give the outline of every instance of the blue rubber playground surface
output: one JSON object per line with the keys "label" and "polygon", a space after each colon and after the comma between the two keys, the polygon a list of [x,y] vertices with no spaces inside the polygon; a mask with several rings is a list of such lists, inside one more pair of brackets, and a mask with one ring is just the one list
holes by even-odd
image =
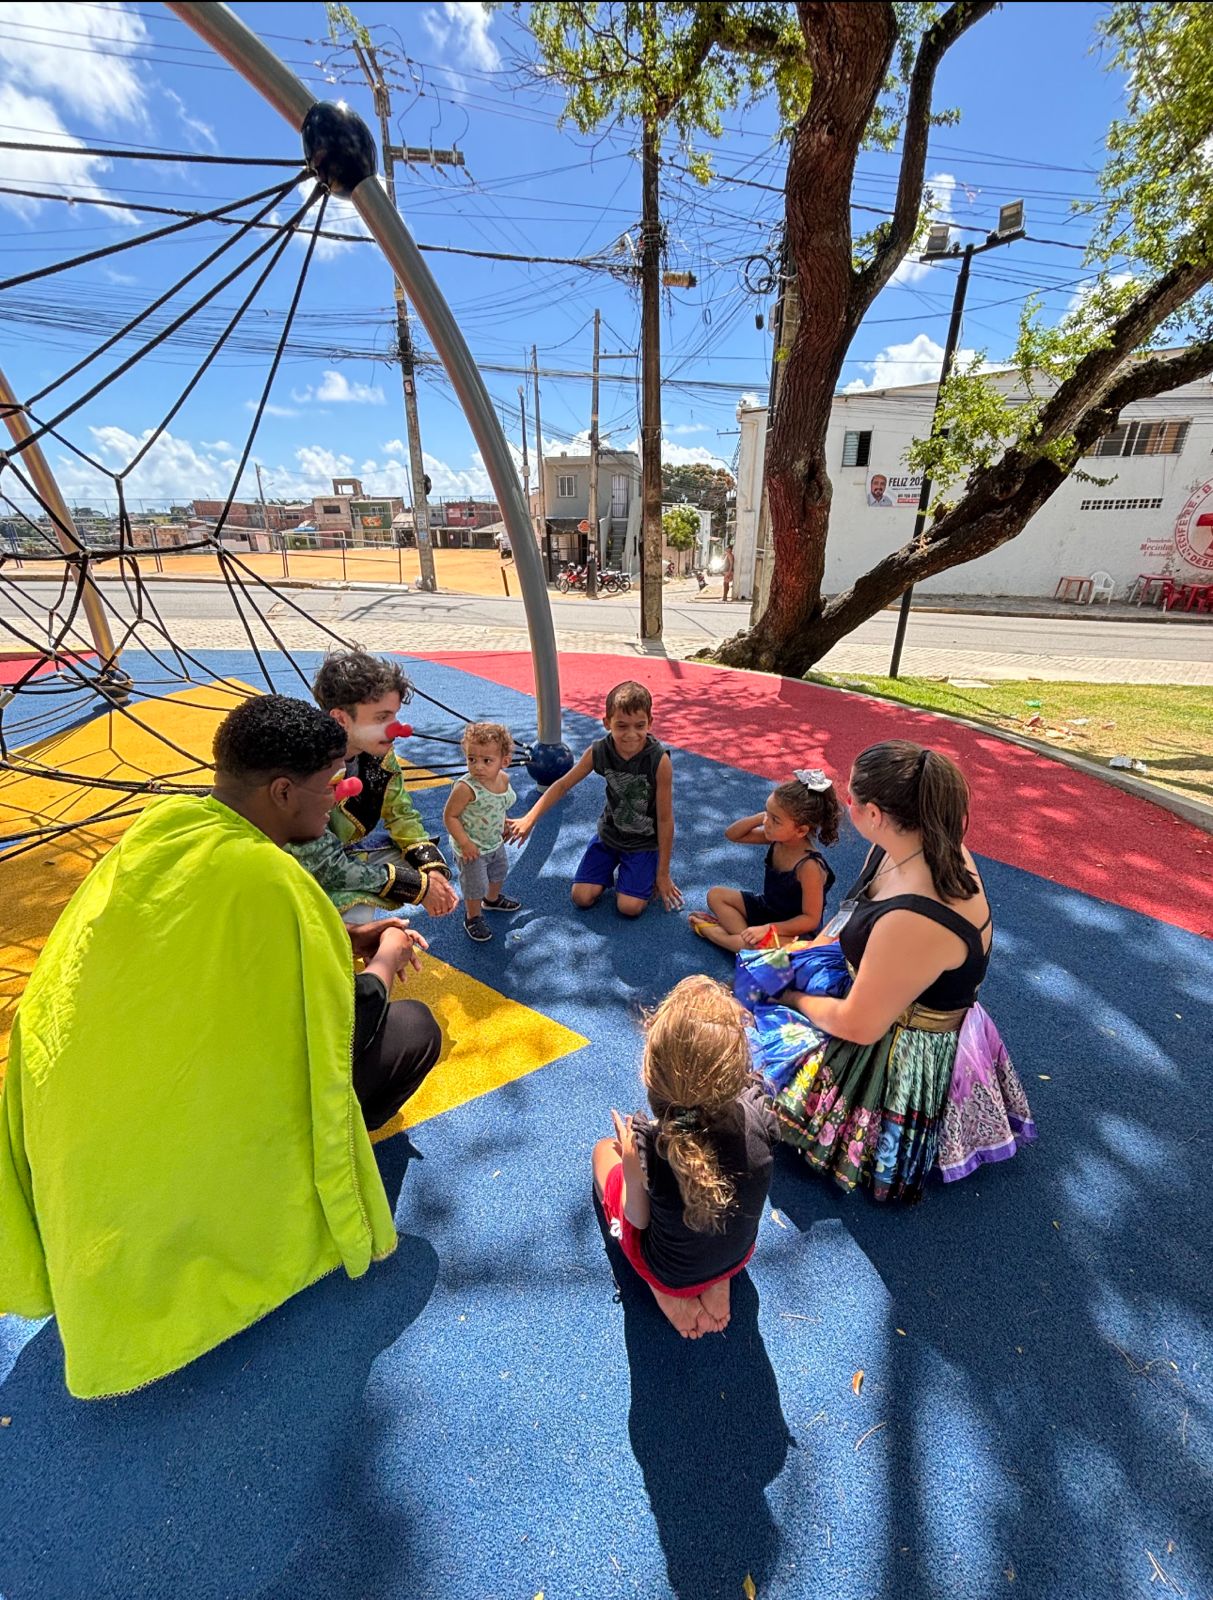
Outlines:
{"label": "blue rubber playground surface", "polygon": [[[376,1147],[402,1238],[397,1253],[356,1283],[334,1275],[184,1371],[128,1398],[82,1403],[67,1396],[55,1324],[0,1322],[0,1597],[9,1600],[590,1600],[741,1597],[748,1577],[759,1596],[795,1600],[984,1600],[999,1593],[1084,1600],[1213,1593],[1213,1331],[1208,1246],[1213,1120],[1213,944],[1192,932],[1057,882],[1045,857],[1036,871],[980,858],[998,929],[984,1001],[1010,1046],[1040,1126],[1039,1144],[901,1213],[837,1193],[782,1150],[752,1266],[736,1280],[727,1334],[682,1342],[602,1235],[590,1200],[589,1151],[620,1111],[640,1105],[638,1013],[688,972],[730,973],[729,961],[656,907],[625,925],[608,900],[584,914],[569,905],[568,883],[601,805],[592,779],[537,827],[508,882],[526,908],[485,947],[471,945],[455,917],[423,925],[435,954],[505,995],[587,1036],[589,1045]],[[676,879],[693,907],[714,881],[745,881],[759,860],[722,840],[724,824],[762,805],[769,779],[675,746]],[[417,662],[417,683],[452,707],[535,737],[532,699],[468,670]],[[864,846],[850,831],[830,854],[842,888],[859,869]],[[419,731],[457,732],[445,714],[417,700],[406,714]],[[566,713],[565,736],[578,752],[601,730],[589,715]],[[258,682],[250,658],[214,655],[213,669]],[[436,833],[446,788],[416,797]]]}

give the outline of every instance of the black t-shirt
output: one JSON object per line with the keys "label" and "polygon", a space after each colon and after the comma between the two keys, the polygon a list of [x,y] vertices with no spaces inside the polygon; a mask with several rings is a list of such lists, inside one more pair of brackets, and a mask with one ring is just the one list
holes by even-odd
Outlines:
{"label": "black t-shirt", "polygon": [[709,1281],[739,1265],[753,1246],[771,1181],[773,1147],[778,1138],[777,1126],[761,1089],[752,1084],[707,1131],[723,1170],[734,1181],[734,1202],[726,1216],[723,1233],[698,1233],[686,1227],[682,1197],[672,1167],[656,1150],[656,1127],[646,1116],[635,1116],[633,1123],[650,1201],[650,1224],[640,1237],[643,1256],[654,1276],[670,1288],[684,1288]]}
{"label": "black t-shirt", "polygon": [[605,806],[598,823],[598,836],[604,845],[621,853],[658,849],[656,794],[656,773],[666,750],[651,734],[647,736],[645,745],[637,755],[626,760],[617,751],[613,737],[609,735],[592,745],[592,769],[606,780]]}

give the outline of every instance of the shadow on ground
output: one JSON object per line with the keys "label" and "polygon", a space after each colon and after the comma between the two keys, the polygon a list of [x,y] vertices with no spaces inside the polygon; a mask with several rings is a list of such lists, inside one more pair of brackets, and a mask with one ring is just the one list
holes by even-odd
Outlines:
{"label": "shadow on ground", "polygon": [[[420,1237],[405,1236],[392,1256],[356,1283],[334,1272],[265,1320],[177,1374],[133,1395],[90,1403],[71,1399],[63,1384],[62,1349],[50,1322],[23,1348],[0,1392],[0,1410],[13,1419],[4,1434],[4,1478],[21,1489],[21,1516],[6,1520],[0,1555],[0,1591],[7,1600],[137,1600],[187,1595],[193,1600],[299,1595],[300,1587],[278,1582],[297,1562],[312,1575],[329,1509],[359,1483],[377,1431],[364,1395],[372,1365],[422,1311],[435,1285],[438,1262],[432,1246]],[[402,1137],[380,1148],[380,1164],[391,1200],[398,1197],[410,1150]],[[376,1592],[366,1553],[375,1548],[363,1510],[357,1522],[363,1595]],[[396,1527],[380,1548],[386,1551],[408,1532]]]}

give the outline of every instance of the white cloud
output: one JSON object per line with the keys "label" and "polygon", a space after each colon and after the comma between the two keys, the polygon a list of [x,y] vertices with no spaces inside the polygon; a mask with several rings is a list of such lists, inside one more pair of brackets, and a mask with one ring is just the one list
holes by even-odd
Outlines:
{"label": "white cloud", "polygon": [[[270,416],[278,418],[289,418],[296,417],[300,414],[298,410],[268,402],[264,408],[264,414]],[[249,399],[244,402],[244,409],[252,413],[256,413],[259,403],[255,400]]]}
{"label": "white cloud", "polygon": [[322,403],[383,405],[385,401],[383,390],[380,386],[348,381],[342,373],[332,369],[326,369],[319,385],[309,385],[300,390],[292,390],[292,398],[301,404],[313,400]]}
{"label": "white cloud", "polygon": [[448,52],[451,58],[465,65],[485,71],[495,71],[500,65],[500,54],[489,33],[492,17],[488,7],[476,0],[444,0],[441,5],[422,12],[422,23],[439,50]]}
{"label": "white cloud", "polygon": [[[129,504],[145,500],[165,505],[193,498],[223,498],[229,489],[235,463],[227,465],[189,441],[166,432],[159,437],[142,462],[124,483]],[[95,456],[114,471],[124,468],[151,436],[151,429],[137,435],[116,425],[90,426]],[[85,496],[113,500],[113,482],[97,473],[76,455],[61,455],[56,464],[59,483],[69,499]]]}
{"label": "white cloud", "polygon": [[748,391],[742,394],[739,404],[739,409],[754,409],[761,408],[765,403],[756,392]]}
{"label": "white cloud", "polygon": [[221,454],[229,454],[236,448],[228,441],[221,439],[212,441],[201,441],[202,447],[206,450]]}
{"label": "white cloud", "polygon": [[108,282],[116,286],[125,287],[137,285],[139,281],[136,276],[118,271],[108,267],[102,267],[102,274]]}
{"label": "white cloud", "polygon": [[[14,187],[66,192],[103,199],[110,198],[96,178],[111,168],[108,159],[72,153],[82,148],[81,142],[69,135],[54,106],[46,99],[26,92],[12,84],[0,81],[0,122],[9,138],[14,133],[31,143],[50,143],[63,147],[64,153],[46,153],[25,148],[5,151],[4,174],[6,183]],[[24,220],[34,220],[51,202],[0,192],[0,204]],[[137,226],[137,218],[128,209],[103,207],[105,220]],[[0,74],[11,63],[0,64]]]}
{"label": "white cloud", "polygon": [[[859,368],[868,374],[868,378],[858,377],[843,387],[843,393],[855,393],[923,383],[934,383],[939,379],[944,351],[927,333],[919,333],[910,342],[889,345],[871,361],[857,362]],[[957,365],[971,363],[976,355],[976,351],[960,349],[956,353]]]}
{"label": "white cloud", "polygon": [[[951,221],[953,217],[953,205],[958,185],[955,175],[941,172],[927,178],[924,187],[924,205],[934,221]],[[915,283],[930,275],[935,269],[918,260],[916,256],[906,256],[890,279],[892,285],[905,285]],[[966,189],[966,195],[972,197],[972,192]]]}
{"label": "white cloud", "polygon": [[[0,58],[0,78],[30,95],[45,94],[71,110],[75,122],[84,118],[101,129],[122,123],[148,125],[146,68],[128,58],[151,38],[140,16],[120,5],[88,6],[44,0],[37,6],[0,0],[0,23],[9,33],[9,46]],[[73,52],[66,58],[60,43],[69,37]]]}
{"label": "white cloud", "polygon": [[208,146],[212,152],[218,150],[218,140],[212,127],[191,113],[184,100],[172,90],[165,88],[161,91],[172,106],[188,135],[192,135],[195,148],[201,143]]}
{"label": "white cloud", "polygon": [[707,424],[700,424],[689,423],[670,426],[663,426],[663,432],[669,435],[686,436],[707,432]]}
{"label": "white cloud", "polygon": [[[669,466],[679,466],[703,464],[713,467],[722,467],[729,471],[729,464],[725,459],[702,446],[687,447],[677,444],[663,437],[661,451],[662,463]],[[638,455],[640,454],[640,437],[636,437],[624,448]]]}
{"label": "white cloud", "polygon": [[[355,239],[368,239],[370,235],[358,212],[350,201],[331,196],[325,210],[323,226],[324,232],[351,236]],[[343,256],[356,245],[344,239],[319,238],[316,242],[313,259],[319,262],[328,262]],[[309,241],[309,231],[315,222],[317,208],[313,207],[306,216],[296,236],[296,243],[304,248]],[[312,179],[305,179],[297,185],[296,192],[300,203],[309,198],[315,185]],[[269,219],[279,224],[284,219],[276,209]],[[376,178],[382,184],[382,174]]]}
{"label": "white cloud", "polygon": [[407,452],[407,448],[403,440],[397,438],[385,442],[382,447],[385,453],[392,455],[403,457]]}

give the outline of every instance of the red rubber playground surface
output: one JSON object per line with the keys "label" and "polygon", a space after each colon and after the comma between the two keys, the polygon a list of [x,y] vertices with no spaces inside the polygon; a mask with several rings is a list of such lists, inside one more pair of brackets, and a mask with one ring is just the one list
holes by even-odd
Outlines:
{"label": "red rubber playground surface", "polygon": [[[703,757],[774,780],[785,779],[793,766],[822,764],[841,787],[858,752],[874,742],[893,737],[911,738],[947,754],[963,768],[972,789],[971,846],[980,854],[1205,937],[1213,937],[1213,837],[1162,808],[1038,753],[946,718],[859,695],[844,694],[800,681],[679,661],[598,654],[561,653],[561,697],[569,709],[600,718],[607,689],[627,677],[644,683],[654,695],[654,732],[663,741]],[[424,652],[424,658],[533,694],[534,676],[529,653]]]}

